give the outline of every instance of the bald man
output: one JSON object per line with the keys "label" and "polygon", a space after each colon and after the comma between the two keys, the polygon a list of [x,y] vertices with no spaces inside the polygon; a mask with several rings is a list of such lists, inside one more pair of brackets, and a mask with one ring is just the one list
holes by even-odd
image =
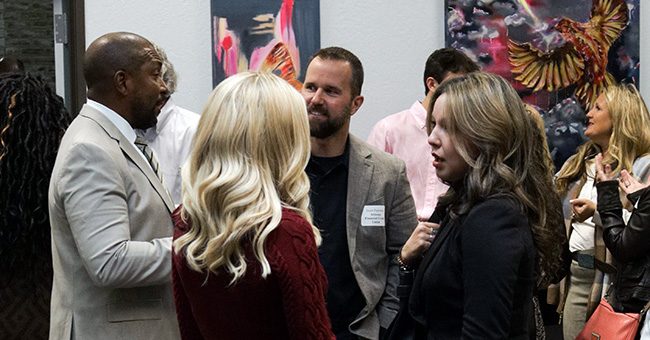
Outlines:
{"label": "bald man", "polygon": [[88,47],[83,60],[84,75],[88,88],[88,100],[63,137],[50,182],[49,209],[52,233],[52,255],[54,274],[51,307],[50,339],[178,339],[179,335],[173,302],[170,277],[171,270],[172,200],[162,184],[156,161],[145,145],[138,143],[134,129],[146,129],[156,124],[158,114],[167,96],[167,89],[161,77],[161,60],[148,40],[134,33],[108,33],[97,39]]}

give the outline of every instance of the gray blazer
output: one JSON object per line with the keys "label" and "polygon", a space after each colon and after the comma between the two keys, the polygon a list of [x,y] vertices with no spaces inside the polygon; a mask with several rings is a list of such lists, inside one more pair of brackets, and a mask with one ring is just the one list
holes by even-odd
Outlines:
{"label": "gray blazer", "polygon": [[49,211],[52,230],[52,256],[54,273],[51,306],[50,339],[176,339],[180,338],[173,302],[171,284],[171,246],[172,224],[170,216],[173,206],[171,199],[149,165],[136,149],[103,114],[86,105],[64,134],[50,182],[49,195]]}
{"label": "gray blazer", "polygon": [[[347,192],[347,236],[352,268],[359,287],[366,300],[366,306],[349,327],[354,334],[369,339],[378,339],[380,325],[386,329],[395,317],[399,308],[399,303],[395,290],[399,280],[396,256],[417,224],[417,216],[406,173],[404,162],[393,156],[377,149],[350,135],[349,177]],[[384,225],[369,225],[368,220],[362,221],[365,206],[384,206]]]}

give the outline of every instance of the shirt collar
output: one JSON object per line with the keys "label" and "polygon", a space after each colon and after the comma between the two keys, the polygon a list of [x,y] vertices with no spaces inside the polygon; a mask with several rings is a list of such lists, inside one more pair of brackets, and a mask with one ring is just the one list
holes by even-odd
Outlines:
{"label": "shirt collar", "polygon": [[342,155],[333,157],[319,157],[311,155],[310,160],[308,166],[317,166],[312,160],[315,158],[332,158],[341,157],[341,160],[339,164],[343,166],[347,170],[349,167],[350,142],[350,138],[348,134],[348,137],[346,141],[344,152]]}
{"label": "shirt collar", "polygon": [[427,112],[426,110],[423,106],[421,102],[417,101],[411,106],[410,110],[409,110],[415,119],[417,124],[420,129],[425,129],[426,127],[426,120]]}
{"label": "shirt collar", "polygon": [[133,144],[136,138],[136,133],[127,120],[126,120],[115,111],[100,103],[90,99],[87,99],[87,105],[88,105],[101,113],[114,124],[123,135]]}
{"label": "shirt collar", "polygon": [[[162,108],[160,113],[157,117],[157,123],[155,127],[156,133],[160,133],[160,132],[163,128],[170,120],[171,114],[175,106],[175,104],[172,98],[170,97]],[[152,129],[154,128],[149,128]]]}

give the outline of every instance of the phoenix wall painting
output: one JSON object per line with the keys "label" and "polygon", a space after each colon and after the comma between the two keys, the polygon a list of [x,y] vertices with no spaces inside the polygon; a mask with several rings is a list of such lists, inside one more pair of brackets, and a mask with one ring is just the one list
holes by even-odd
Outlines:
{"label": "phoenix wall painting", "polygon": [[509,80],[526,102],[536,107],[543,114],[552,155],[558,168],[583,140],[585,113],[605,86],[617,82],[630,82],[639,85],[639,0],[446,0],[446,45],[459,49],[479,63],[484,71],[498,74]]}
{"label": "phoenix wall painting", "polygon": [[301,88],[301,81],[304,77],[304,69],[309,57],[320,48],[320,23],[319,0],[245,0],[235,1],[211,0],[213,87],[225,78],[236,73],[247,70],[263,70],[270,71],[281,77],[297,88]]}

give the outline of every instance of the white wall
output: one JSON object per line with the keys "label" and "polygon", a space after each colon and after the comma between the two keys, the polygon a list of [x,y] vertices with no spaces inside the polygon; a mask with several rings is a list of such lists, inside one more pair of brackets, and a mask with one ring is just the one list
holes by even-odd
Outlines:
{"label": "white wall", "polygon": [[640,72],[640,87],[641,93],[647,103],[650,99],[650,42],[645,39],[645,32],[650,32],[650,23],[645,19],[648,19],[650,15],[650,7],[646,1],[645,5],[640,5],[640,11],[641,15],[640,20],[640,59],[641,63]]}
{"label": "white wall", "polygon": [[349,49],[359,57],[364,66],[365,79],[362,93],[365,98],[364,104],[352,119],[352,132],[365,140],[375,122],[389,114],[406,109],[424,96],[424,85],[422,79],[426,59],[433,50],[444,46],[444,15],[442,1],[420,0],[404,2],[398,1],[357,0],[349,1],[321,0],[321,46],[338,45]]}
{"label": "white wall", "polygon": [[[321,0],[321,46],[339,45],[353,51],[363,62],[366,76],[363,91],[365,102],[359,112],[353,117],[352,132],[365,139],[374,123],[386,115],[404,109],[423,96],[423,87],[421,79],[426,58],[431,51],[444,46],[444,5],[442,0],[412,0],[407,2],[383,0]],[[88,44],[104,33],[123,30],[141,34],[163,47],[176,68],[180,78],[175,99],[181,105],[199,113],[212,88],[211,69],[210,0],[169,0],[149,1],[115,0],[86,0],[86,39]],[[645,98],[650,98],[650,66],[650,44],[645,39],[641,39],[641,92]],[[641,32],[648,32],[649,25],[643,18],[650,16],[650,6],[641,6]]]}

